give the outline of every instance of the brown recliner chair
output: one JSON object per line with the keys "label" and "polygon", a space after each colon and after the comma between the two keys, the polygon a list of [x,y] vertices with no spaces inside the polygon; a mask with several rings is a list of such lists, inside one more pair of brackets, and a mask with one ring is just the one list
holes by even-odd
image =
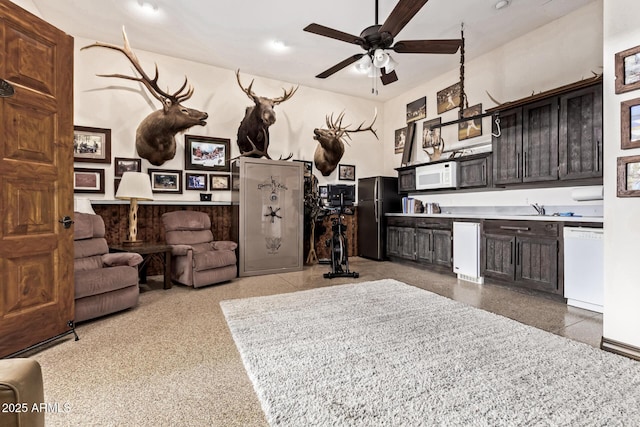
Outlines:
{"label": "brown recliner chair", "polygon": [[138,302],[139,292],[138,270],[136,266],[144,260],[141,255],[134,253],[108,253],[108,246],[105,237],[105,227],[103,219],[98,215],[74,212],[74,251],[75,297],[75,321],[79,322],[119,311],[136,306]]}
{"label": "brown recliner chair", "polygon": [[43,427],[45,423],[45,411],[40,406],[44,401],[43,379],[40,365],[36,360],[25,358],[0,360],[0,426],[7,427],[19,427],[23,426],[36,427]]}
{"label": "brown recliner chair", "polygon": [[230,241],[214,241],[209,217],[205,212],[187,211],[175,211],[163,214],[162,219],[165,230],[166,244],[172,246],[171,278],[177,282],[188,286],[199,287],[230,280],[237,276],[237,261],[235,251],[237,243]]}

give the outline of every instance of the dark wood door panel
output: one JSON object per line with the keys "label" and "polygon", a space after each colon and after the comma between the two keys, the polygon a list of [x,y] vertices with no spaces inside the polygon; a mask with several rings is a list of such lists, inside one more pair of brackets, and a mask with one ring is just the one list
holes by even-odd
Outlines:
{"label": "dark wood door panel", "polygon": [[448,267],[452,267],[452,232],[448,230],[433,230],[433,249],[432,262],[435,264]]}
{"label": "dark wood door panel", "polygon": [[514,258],[515,252],[515,237],[511,236],[486,234],[482,237],[483,251],[483,255],[482,272],[483,276],[506,280],[513,280],[515,277],[515,262]]}
{"label": "dark wood door panel", "polygon": [[416,232],[417,260],[420,262],[431,263],[433,260],[432,242],[432,238],[433,234],[431,230],[427,229],[417,228]]}
{"label": "dark wood door panel", "polygon": [[523,182],[530,182],[550,180],[556,180],[558,176],[558,98],[554,97],[523,107]]}
{"label": "dark wood door panel", "polygon": [[530,288],[554,293],[558,291],[558,244],[557,240],[543,239],[523,237],[519,237],[517,243],[517,253],[516,280]]}
{"label": "dark wood door panel", "polygon": [[494,125],[493,133],[501,135],[498,137],[493,136],[493,163],[494,183],[500,185],[504,184],[517,183],[522,181],[521,167],[522,163],[522,108],[515,109],[501,112],[499,116],[499,129]]}

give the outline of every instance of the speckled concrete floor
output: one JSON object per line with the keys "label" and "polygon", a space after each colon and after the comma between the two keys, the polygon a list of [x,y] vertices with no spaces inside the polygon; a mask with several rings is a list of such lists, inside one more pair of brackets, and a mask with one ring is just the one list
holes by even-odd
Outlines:
{"label": "speckled concrete floor", "polygon": [[[378,262],[360,258],[351,258],[351,269],[360,273],[359,279],[347,278],[324,279],[322,274],[328,271],[328,265],[307,266],[303,271],[241,278],[223,284],[197,289],[178,286],[163,291],[161,277],[150,278],[148,285],[142,285],[139,307],[79,325],[80,341],[65,340],[33,355],[43,366],[46,401],[70,401],[75,410],[69,414],[47,414],[47,425],[128,425],[184,425],[257,426],[266,425],[266,421],[227,326],[219,304],[222,300],[274,294],[349,283],[392,278],[547,331],[598,347],[602,331],[602,315],[572,307],[548,298],[527,294],[497,285],[480,285],[459,281],[454,277],[390,262]],[[151,383],[140,393],[131,389],[132,377],[141,382],[155,378],[143,376],[149,369],[174,378],[183,370],[194,376],[188,390],[178,393],[155,389]],[[120,414],[126,422],[118,422],[112,407],[103,405],[105,399],[116,400],[125,398],[130,405],[139,405],[138,411],[149,411],[146,415],[134,413]],[[186,393],[189,397],[181,400],[180,395]],[[127,360],[127,366],[123,367],[121,360]],[[103,402],[99,408],[95,401]]]}

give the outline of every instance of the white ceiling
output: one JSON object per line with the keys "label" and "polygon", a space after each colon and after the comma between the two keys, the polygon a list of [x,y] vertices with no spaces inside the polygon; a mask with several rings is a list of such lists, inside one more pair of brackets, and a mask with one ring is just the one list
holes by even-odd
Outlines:
{"label": "white ceiling", "polygon": [[[354,54],[363,52],[359,46],[304,32],[303,28],[312,22],[356,35],[375,22],[375,0],[325,0],[321,1],[281,0],[264,1],[246,0],[143,0],[157,6],[157,10],[148,17],[141,13],[140,0],[32,0],[43,19],[73,36],[122,45],[121,29],[124,25],[133,50],[145,50],[234,70],[239,68],[242,72],[350,95],[383,101],[394,97],[425,81],[459,67],[460,55],[392,54],[399,64],[396,70],[400,80],[385,87],[378,83],[378,96],[371,95],[372,79],[355,72],[351,66],[326,79],[316,79],[315,75]],[[511,0],[510,6],[501,10],[494,9],[495,0],[430,0],[397,36],[396,40],[460,38],[460,23],[464,23],[466,62],[507,42],[596,0]],[[398,0],[379,0],[379,23],[383,23]],[[288,46],[285,52],[274,53],[267,45],[271,40],[280,40]]]}

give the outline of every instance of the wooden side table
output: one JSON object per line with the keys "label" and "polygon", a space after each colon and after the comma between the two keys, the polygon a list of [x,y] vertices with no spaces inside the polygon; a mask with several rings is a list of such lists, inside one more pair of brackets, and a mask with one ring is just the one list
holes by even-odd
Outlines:
{"label": "wooden side table", "polygon": [[143,258],[143,262],[138,267],[140,283],[146,283],[147,279],[147,267],[152,258],[157,258],[164,264],[164,289],[170,289],[172,285],[170,274],[171,258],[171,246],[163,244],[149,243],[141,243],[143,244],[127,245],[118,244],[109,246],[110,252],[127,252],[140,254]]}

